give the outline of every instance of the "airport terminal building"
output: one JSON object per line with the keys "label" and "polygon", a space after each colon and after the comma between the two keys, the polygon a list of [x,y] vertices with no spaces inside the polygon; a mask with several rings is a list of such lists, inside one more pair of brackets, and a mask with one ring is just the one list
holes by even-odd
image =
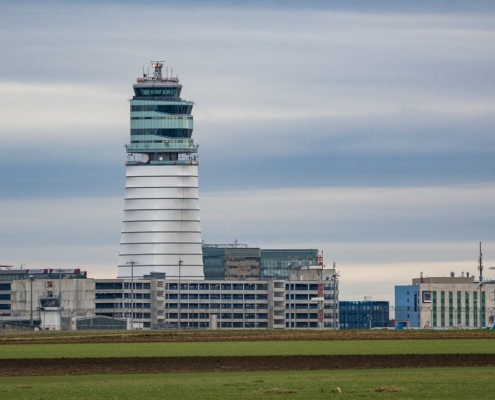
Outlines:
{"label": "airport terminal building", "polygon": [[117,329],[159,329],[170,328],[193,329],[298,329],[338,329],[338,279],[335,269],[321,266],[291,271],[291,280],[211,280],[167,279],[163,273],[152,273],[139,278],[92,279],[77,270],[18,270],[0,271],[0,321],[4,330],[7,323],[11,327],[25,327],[41,329]]}

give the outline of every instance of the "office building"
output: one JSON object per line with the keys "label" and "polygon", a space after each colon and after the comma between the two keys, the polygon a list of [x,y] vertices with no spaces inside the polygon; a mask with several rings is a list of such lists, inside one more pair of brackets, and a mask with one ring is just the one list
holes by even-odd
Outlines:
{"label": "office building", "polygon": [[299,270],[291,270],[291,280],[197,280],[165,279],[164,273],[152,273],[141,278],[91,279],[82,274],[55,274],[51,272],[35,275],[24,272],[19,280],[19,274],[11,273],[0,284],[0,295],[5,296],[0,314],[3,330],[7,324],[12,327],[21,326],[45,330],[108,329],[229,329],[338,329],[338,279],[334,269],[321,265]]}
{"label": "office building", "polygon": [[244,244],[203,244],[203,258],[205,279],[210,280],[260,280],[260,267],[261,261],[260,252],[260,248],[251,248]]}
{"label": "office building", "polygon": [[390,307],[388,301],[379,301],[365,300],[363,301],[340,301],[339,308],[340,317],[339,319],[340,329],[369,329],[384,328],[389,326],[389,311]]}
{"label": "office building", "polygon": [[495,307],[493,295],[495,288],[495,282],[491,281],[476,282],[474,276],[462,273],[461,276],[457,276],[452,272],[450,277],[422,277],[412,279],[412,285],[399,285],[395,287],[396,322],[408,327],[441,329],[464,328],[479,328],[493,325],[494,321],[493,311]]}
{"label": "office building", "polygon": [[319,252],[317,249],[261,249],[261,279],[288,279],[289,275],[289,269],[302,269],[317,265],[317,261]]}

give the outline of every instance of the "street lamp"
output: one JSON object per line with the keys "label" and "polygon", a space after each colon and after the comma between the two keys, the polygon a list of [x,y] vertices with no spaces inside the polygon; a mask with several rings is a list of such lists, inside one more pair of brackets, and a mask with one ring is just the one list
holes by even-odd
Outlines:
{"label": "street lamp", "polygon": [[178,265],[179,269],[178,289],[178,327],[180,330],[181,326],[181,281],[181,269],[183,262],[183,260],[179,259]]}
{"label": "street lamp", "polygon": [[134,328],[134,275],[133,271],[134,267],[135,264],[139,264],[138,262],[131,260],[125,264],[131,264],[131,330],[135,329]]}
{"label": "street lamp", "polygon": [[36,279],[34,275],[30,275],[28,279],[29,279],[30,283],[30,323],[31,329],[33,326],[33,281]]}
{"label": "street lamp", "polygon": [[291,316],[292,312],[292,306],[291,308],[292,303],[291,288],[291,275],[292,263],[288,263],[288,270],[289,294],[289,329],[293,328],[292,327],[292,320]]}
{"label": "street lamp", "polygon": [[[338,282],[337,277],[339,276],[338,272],[335,272],[332,274],[333,286],[333,294],[334,306],[333,308],[334,312],[333,316],[334,326],[334,331],[337,327],[336,325],[337,323],[337,316],[336,318],[337,312],[336,306],[337,292],[337,288]],[[334,270],[335,271],[335,262],[333,266]]]}
{"label": "street lamp", "polygon": [[59,320],[60,328],[61,330],[62,328],[62,290],[61,277],[62,271],[59,267],[58,273],[59,271],[59,301],[58,299],[59,305],[59,314],[60,322]]}

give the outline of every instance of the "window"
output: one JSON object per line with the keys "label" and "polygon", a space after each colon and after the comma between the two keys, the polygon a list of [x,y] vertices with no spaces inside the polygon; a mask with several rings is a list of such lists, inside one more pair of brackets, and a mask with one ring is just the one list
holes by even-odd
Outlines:
{"label": "window", "polygon": [[114,303],[96,303],[95,306],[96,309],[101,309],[116,308]]}
{"label": "window", "polygon": [[123,298],[122,293],[95,293],[95,299],[110,299]]}
{"label": "window", "polygon": [[173,114],[191,114],[192,109],[192,105],[187,105],[182,104],[178,105],[131,105],[131,112],[135,112],[142,111],[162,113]]}
{"label": "window", "polygon": [[[123,282],[116,283],[118,282],[112,283],[114,282],[96,282],[95,285],[95,289],[98,290],[120,290],[123,288],[122,283]],[[0,288],[1,290],[1,286],[0,284]]]}
{"label": "window", "polygon": [[179,97],[180,93],[180,88],[176,87],[163,87],[151,86],[149,87],[135,87],[134,89],[136,97]]}

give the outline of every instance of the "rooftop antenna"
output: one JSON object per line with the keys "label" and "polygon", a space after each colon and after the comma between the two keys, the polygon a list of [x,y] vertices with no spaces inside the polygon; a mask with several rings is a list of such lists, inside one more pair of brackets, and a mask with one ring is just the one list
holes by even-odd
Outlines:
{"label": "rooftop antenna", "polygon": [[163,62],[165,61],[151,61],[151,64],[154,70],[154,72],[153,79],[161,81],[162,79],[162,74]]}

